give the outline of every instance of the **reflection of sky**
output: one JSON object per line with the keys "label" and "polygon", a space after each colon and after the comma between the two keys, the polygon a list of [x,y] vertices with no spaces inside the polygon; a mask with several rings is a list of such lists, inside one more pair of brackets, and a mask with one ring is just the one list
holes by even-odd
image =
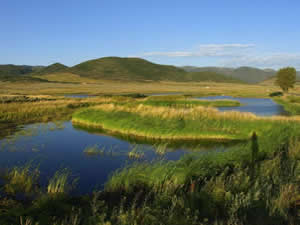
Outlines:
{"label": "reflection of sky", "polygon": [[218,109],[221,111],[232,111],[249,112],[253,113],[259,116],[268,116],[281,115],[285,115],[286,113],[283,107],[275,102],[271,99],[265,98],[236,98],[228,96],[212,96],[208,97],[202,97],[198,99],[209,100],[222,100],[226,99],[231,100],[235,100],[239,101],[242,105],[241,106],[233,107],[219,107]]}
{"label": "reflection of sky", "polygon": [[[78,129],[74,129],[71,122],[67,122],[59,129],[54,129],[52,123],[41,125],[30,125],[8,138],[0,140],[1,152],[0,163],[2,167],[11,167],[17,165],[23,165],[28,162],[32,161],[40,165],[41,179],[42,184],[45,185],[47,181],[58,169],[68,167],[74,175],[79,177],[78,190],[82,193],[91,192],[96,186],[101,187],[106,182],[110,174],[118,169],[137,161],[128,158],[128,152],[135,146],[144,153],[145,157],[139,161],[147,160],[148,161],[158,160],[163,158],[169,160],[177,160],[188,152],[184,147],[177,147],[174,149],[169,149],[165,155],[161,156],[155,153],[151,144],[144,144],[142,143],[134,145],[124,140],[107,135],[95,134]],[[82,152],[86,147],[96,145],[107,153],[103,155],[87,156]],[[209,152],[217,147],[205,147],[201,152]],[[113,154],[109,154],[112,149]],[[196,147],[200,150],[201,147]]]}

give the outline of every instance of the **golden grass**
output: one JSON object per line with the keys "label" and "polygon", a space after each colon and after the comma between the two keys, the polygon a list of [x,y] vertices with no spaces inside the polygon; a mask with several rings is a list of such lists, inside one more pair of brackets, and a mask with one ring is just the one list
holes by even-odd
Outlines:
{"label": "golden grass", "polygon": [[165,119],[170,118],[184,118],[188,119],[195,120],[200,117],[205,118],[205,117],[209,118],[222,119],[247,120],[247,121],[256,120],[283,121],[300,121],[300,116],[294,116],[290,117],[282,116],[260,117],[254,114],[249,112],[227,111],[222,112],[215,108],[210,107],[196,106],[192,108],[182,108],[160,107],[156,107],[140,104],[136,107],[133,107],[125,105],[116,105],[112,103],[108,103],[110,104],[106,104],[98,105],[91,108],[107,111],[122,111],[126,112],[135,113],[144,116],[158,116]]}
{"label": "golden grass", "polygon": [[[221,95],[244,96],[252,96],[268,97],[269,94],[276,91],[280,91],[279,87],[273,85],[259,85],[222,83],[206,82],[133,82],[123,81],[99,80],[91,82],[88,80],[81,80],[78,77],[68,81],[79,83],[29,83],[0,82],[0,94],[27,94],[38,95],[42,94],[49,95],[83,93],[96,95],[107,94],[145,93],[143,94],[152,93],[166,93],[171,92],[201,95]],[[295,93],[300,93],[300,85],[296,85],[295,89],[290,90]],[[63,82],[63,80],[59,81]]]}

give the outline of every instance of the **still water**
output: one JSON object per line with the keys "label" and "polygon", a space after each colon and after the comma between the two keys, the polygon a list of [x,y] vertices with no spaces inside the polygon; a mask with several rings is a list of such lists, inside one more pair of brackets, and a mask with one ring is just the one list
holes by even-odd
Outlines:
{"label": "still water", "polygon": [[211,96],[207,97],[202,97],[197,99],[208,100],[225,100],[223,99],[234,100],[241,102],[241,106],[235,107],[219,107],[218,109],[221,111],[232,111],[249,112],[253,113],[259,116],[269,116],[282,115],[286,115],[288,114],[281,105],[278,104],[271,99],[265,98],[237,98],[229,96]]}

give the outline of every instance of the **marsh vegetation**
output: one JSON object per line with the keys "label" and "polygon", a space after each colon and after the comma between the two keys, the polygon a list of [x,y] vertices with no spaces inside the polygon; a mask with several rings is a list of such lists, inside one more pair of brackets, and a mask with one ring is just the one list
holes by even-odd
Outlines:
{"label": "marsh vegetation", "polygon": [[[22,152],[21,157],[28,160],[37,153],[50,158],[51,171],[45,172],[44,163],[27,162],[21,165],[4,166],[5,157],[2,160],[0,210],[0,223],[5,225],[18,224],[91,224],[116,225],[143,224],[193,224],[198,225],[221,224],[225,225],[260,224],[279,224],[294,225],[299,223],[300,203],[299,181],[300,167],[300,121],[298,116],[281,116],[261,117],[254,114],[230,111],[223,113],[214,107],[238,107],[241,103],[233,100],[195,100],[193,96],[144,96],[140,97],[128,96],[114,96],[87,98],[70,98],[55,96],[25,97],[6,97],[0,106],[0,121],[4,124],[26,124],[35,122],[64,121],[72,120],[74,124],[79,123],[83,126],[92,127],[108,133],[98,135],[75,129],[71,123],[61,122],[49,123],[46,130],[40,126],[12,131],[1,143],[3,156],[13,159],[10,151],[5,151],[12,146],[18,150],[25,137],[36,137],[39,143],[55,142],[59,145],[50,145],[40,149],[35,143],[37,151]],[[192,140],[200,145],[201,141],[220,142],[243,141],[221,148],[208,148],[203,151],[196,147],[192,150],[171,147],[178,141],[182,143]],[[284,105],[286,110],[292,112],[297,106],[299,98],[295,96],[275,97],[275,101]],[[62,168],[60,163],[55,164],[53,160],[68,162],[74,170]],[[144,138],[144,145],[130,143],[134,136]],[[84,193],[76,190],[82,188],[82,180],[88,188]],[[101,183],[101,187],[92,186],[91,178]],[[124,139],[112,139],[115,134],[121,135]],[[30,138],[24,144],[29,149]],[[113,142],[120,147],[112,147]],[[59,152],[69,147],[73,149]]]}

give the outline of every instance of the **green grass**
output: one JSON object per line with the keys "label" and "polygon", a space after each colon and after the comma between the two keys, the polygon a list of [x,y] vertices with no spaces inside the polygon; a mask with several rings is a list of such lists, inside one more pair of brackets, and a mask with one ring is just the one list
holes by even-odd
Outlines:
{"label": "green grass", "polygon": [[240,102],[232,100],[215,100],[211,101],[207,100],[201,100],[185,99],[169,100],[165,100],[161,101],[161,100],[150,99],[143,102],[142,103],[146,105],[155,106],[177,107],[182,107],[186,108],[198,106],[215,107],[236,107],[241,105]]}
{"label": "green grass", "polygon": [[92,127],[100,127],[108,131],[152,139],[163,139],[170,140],[183,139],[212,139],[217,141],[234,140],[247,140],[254,130],[260,135],[270,132],[277,127],[285,126],[285,124],[292,124],[299,126],[298,122],[289,121],[284,119],[277,119],[259,118],[251,114],[245,114],[234,112],[221,113],[213,109],[205,108],[177,109],[168,107],[156,107],[139,105],[137,106],[127,106],[103,105],[103,106],[90,108],[79,111],[73,114],[72,119],[73,122]]}
{"label": "green grass", "polygon": [[83,152],[84,152],[84,154],[92,156],[95,155],[103,155],[105,153],[103,148],[99,148],[99,146],[97,145],[92,145],[94,146],[89,146],[85,148]]}
{"label": "green grass", "polygon": [[71,173],[69,170],[65,169],[62,170],[58,171],[54,174],[54,175],[49,181],[47,188],[47,193],[50,194],[65,194],[70,191],[73,187],[69,180],[70,180]]}
{"label": "green grass", "polygon": [[6,184],[4,185],[4,189],[6,193],[13,194],[21,194],[19,193],[27,194],[31,194],[36,192],[38,188],[39,171],[37,168],[33,168],[31,164],[30,163],[26,165],[18,167],[14,167],[8,171],[8,172],[5,176]]}
{"label": "green grass", "polygon": [[300,115],[300,97],[292,96],[287,96],[289,97],[275,98],[273,99],[279,104],[283,106],[286,111],[293,115]]}

